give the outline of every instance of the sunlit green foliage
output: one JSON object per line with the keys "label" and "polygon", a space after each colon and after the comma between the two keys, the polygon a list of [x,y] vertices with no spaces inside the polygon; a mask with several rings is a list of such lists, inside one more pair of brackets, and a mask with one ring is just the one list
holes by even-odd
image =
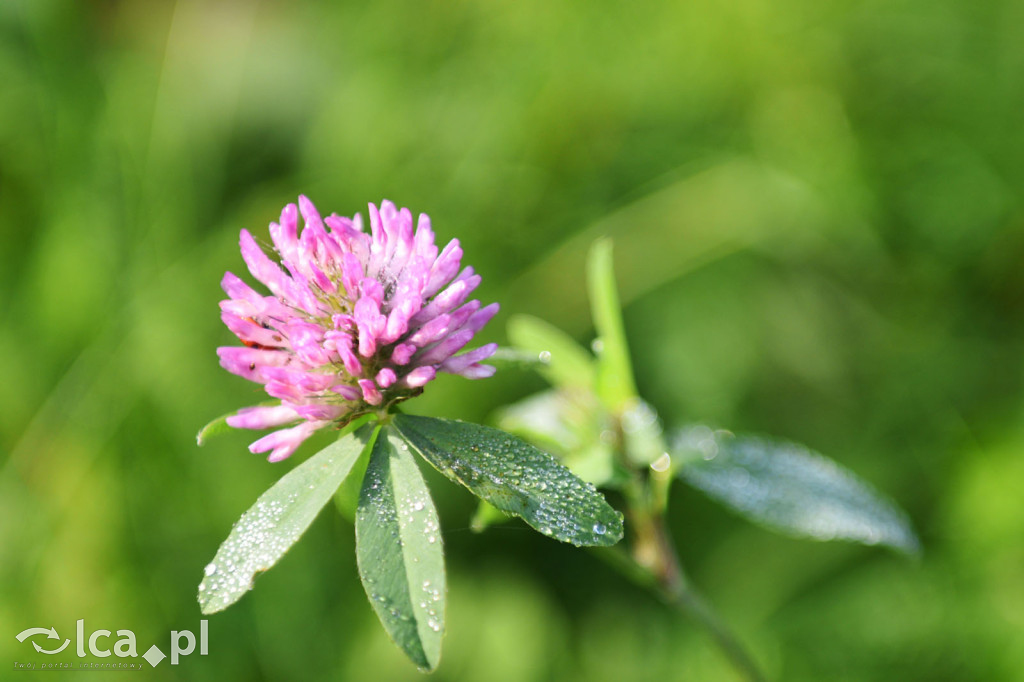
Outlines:
{"label": "sunlit green foliage", "polygon": [[[501,301],[504,312],[552,320],[586,346],[594,335],[581,274],[593,239],[611,234],[636,383],[669,426],[694,421],[777,435],[833,456],[907,506],[925,544],[919,566],[856,546],[804,544],[749,527],[693,492],[672,506],[672,527],[688,567],[778,680],[1012,680],[1020,676],[1024,559],[1019,493],[1024,484],[1024,296],[1024,128],[1020,124],[1020,8],[1014,2],[658,2],[252,3],[0,1],[0,585],[0,622],[72,631],[78,617],[161,641],[172,628],[196,628],[195,584],[230,524],[297,461],[273,466],[245,451],[249,433],[230,435],[197,450],[194,433],[212,416],[258,399],[252,387],[218,369],[213,347],[232,341],[217,319],[218,278],[237,263],[238,228],[260,228],[299,192],[349,213],[383,197],[429,211],[440,238],[459,237],[484,279],[480,298]],[[444,663],[432,680],[732,680],[728,665],[696,629],[576,551],[510,525],[469,534],[476,499],[425,470],[443,523],[450,589]],[[326,513],[252,595],[210,621],[210,654],[162,671],[168,679],[409,679],[421,676],[385,638],[359,584],[351,523]],[[414,405],[418,412],[483,422],[496,407],[541,388],[528,373],[507,372],[485,382],[439,381]],[[25,653],[10,635],[0,640],[4,665]],[[500,318],[481,341],[502,340]]]}

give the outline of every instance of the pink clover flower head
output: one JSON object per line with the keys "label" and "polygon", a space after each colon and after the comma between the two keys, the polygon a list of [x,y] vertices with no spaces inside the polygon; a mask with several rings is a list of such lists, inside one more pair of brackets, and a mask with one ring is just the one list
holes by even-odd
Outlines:
{"label": "pink clover flower head", "polygon": [[473,379],[491,376],[496,369],[480,363],[496,352],[496,343],[459,353],[498,310],[498,303],[482,307],[478,300],[466,300],[482,279],[469,267],[459,270],[463,251],[455,238],[438,252],[428,215],[420,214],[414,228],[412,212],[386,201],[369,207],[369,232],[364,231],[362,216],[322,218],[307,197],[300,195],[298,205],[288,204],[269,229],[277,258],[270,258],[247,230],[241,230],[240,251],[251,275],[270,290],[269,297],[257,292],[230,271],[221,282],[229,298],[221,302],[222,320],[244,345],[217,348],[223,368],[259,384],[281,404],[243,408],[226,420],[231,427],[257,429],[284,427],[252,443],[251,452],[269,452],[271,462],[288,458],[317,428],[342,425],[363,414],[385,412],[391,405],[419,394],[438,372],[447,372]]}

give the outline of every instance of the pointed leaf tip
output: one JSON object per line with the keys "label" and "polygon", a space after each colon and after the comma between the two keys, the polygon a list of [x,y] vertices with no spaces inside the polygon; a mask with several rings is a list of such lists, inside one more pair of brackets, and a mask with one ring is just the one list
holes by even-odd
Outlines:
{"label": "pointed leaf tip", "polygon": [[623,536],[622,514],[614,510],[592,484],[584,482],[552,457],[514,436],[499,430],[470,423],[407,415],[396,415],[393,423],[401,436],[438,470],[452,480],[462,484],[477,496],[501,510],[523,518],[529,525],[549,537],[578,546],[606,546],[616,544]]}
{"label": "pointed leaf tip", "polygon": [[211,421],[199,430],[196,437],[196,442],[198,446],[203,446],[212,437],[226,433],[233,429],[226,422],[228,417],[234,414],[233,412],[221,416]]}
{"label": "pointed leaf tip", "polygon": [[818,540],[847,540],[870,545],[883,544],[911,555],[919,554],[920,543],[905,512],[878,492],[868,483],[834,461],[797,445],[752,437],[719,436],[706,427],[695,427],[677,436],[674,449],[684,462],[677,473],[683,480],[755,523],[785,534]]}
{"label": "pointed leaf tip", "polygon": [[242,515],[218,550],[212,562],[205,567],[205,576],[199,586],[198,599],[203,615],[223,610],[241,598],[251,588],[256,575],[272,567],[302,535],[338,488],[372,437],[372,427],[367,426],[354,433],[349,433],[293,469],[262,495],[253,506]]}

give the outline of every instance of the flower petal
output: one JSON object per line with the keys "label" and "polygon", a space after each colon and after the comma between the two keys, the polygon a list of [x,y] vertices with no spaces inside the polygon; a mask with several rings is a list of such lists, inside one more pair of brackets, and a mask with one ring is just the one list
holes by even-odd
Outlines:
{"label": "flower petal", "polygon": [[236,414],[227,417],[226,423],[233,428],[258,429],[265,429],[280,426],[295,421],[300,418],[299,414],[290,407],[282,404],[274,406],[258,406],[241,408]]}
{"label": "flower petal", "polygon": [[287,204],[269,230],[277,257],[265,251],[247,230],[240,231],[239,248],[251,274],[271,291],[270,297],[257,291],[230,272],[221,281],[228,298],[220,303],[222,320],[245,346],[218,348],[221,364],[231,372],[262,384],[266,393],[283,401],[280,405],[243,408],[227,419],[236,428],[270,428],[301,422],[263,437],[249,447],[255,452],[269,452],[272,462],[286,458],[315,430],[415,395],[442,370],[475,379],[493,373],[495,369],[479,363],[495,352],[495,343],[455,356],[498,311],[496,303],[482,308],[480,302],[468,298],[481,281],[470,266],[459,270],[463,253],[458,239],[453,239],[439,252],[429,217],[420,213],[414,227],[412,212],[386,200],[369,207],[369,232],[364,231],[362,217],[322,216],[307,196],[299,196],[297,204]]}
{"label": "flower petal", "polygon": [[448,373],[459,374],[472,365],[490,357],[498,350],[498,344],[494,343],[490,343],[468,352],[455,356],[451,357],[440,365],[439,369]]}
{"label": "flower petal", "polygon": [[254,453],[271,452],[267,461],[276,462],[285,459],[295,452],[299,446],[303,442],[318,429],[330,422],[316,421],[308,421],[294,427],[274,432],[256,441],[249,446],[249,450]]}

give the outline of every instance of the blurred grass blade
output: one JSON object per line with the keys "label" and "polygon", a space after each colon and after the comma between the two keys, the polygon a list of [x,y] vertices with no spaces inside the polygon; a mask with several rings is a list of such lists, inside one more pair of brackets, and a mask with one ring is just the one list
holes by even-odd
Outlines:
{"label": "blurred grass blade", "polygon": [[251,588],[255,575],[271,568],[303,534],[323,507],[331,498],[371,439],[373,432],[372,427],[367,426],[354,433],[347,434],[289,472],[261,496],[257,501],[238,521],[205,570],[206,576],[200,584],[198,598],[203,614],[209,614],[223,610],[241,598]]}
{"label": "blurred grass blade", "polygon": [[598,338],[597,393],[607,408],[614,413],[621,411],[637,394],[622,319],[621,309],[615,281],[612,254],[612,244],[609,238],[595,241],[589,252],[587,264],[587,281],[593,319]]}
{"label": "blurred grass blade", "polygon": [[683,480],[755,523],[785,534],[818,540],[848,540],[870,545],[884,544],[909,554],[917,554],[921,546],[905,513],[875,490],[866,482],[834,461],[794,444],[749,437],[717,436],[704,426],[682,433],[676,440],[674,451],[683,458],[678,473]]}
{"label": "blurred grass blade", "polygon": [[592,355],[562,330],[538,318],[526,315],[518,315],[510,319],[507,326],[509,340],[517,347],[530,353],[542,363],[536,370],[550,383],[556,387],[578,388],[590,391],[595,389],[596,380],[595,365]]}
{"label": "blurred grass blade", "polygon": [[400,414],[395,416],[393,423],[404,438],[430,463],[449,478],[465,486],[476,495],[501,510],[521,517],[531,526],[547,536],[578,546],[602,546],[615,544],[623,535],[622,515],[612,509],[594,486],[581,480],[552,457],[512,435],[496,429],[468,423]]}
{"label": "blurred grass blade", "polygon": [[445,575],[442,544],[437,513],[418,467],[405,443],[386,426],[373,447],[363,484],[355,521],[357,561],[362,582],[371,603],[385,629],[393,640],[417,666],[428,671],[433,670],[439,662],[444,625]]}

